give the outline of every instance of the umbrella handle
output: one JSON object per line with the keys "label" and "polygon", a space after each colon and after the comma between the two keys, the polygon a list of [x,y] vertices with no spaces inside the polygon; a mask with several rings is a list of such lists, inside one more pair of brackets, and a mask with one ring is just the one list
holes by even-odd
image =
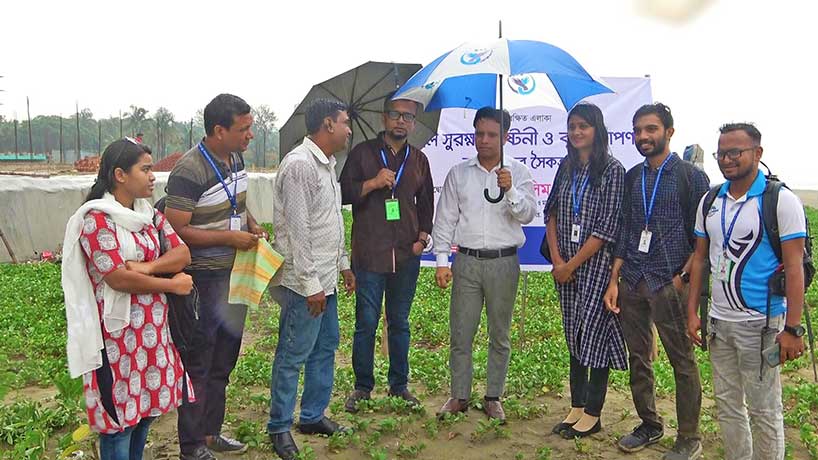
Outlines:
{"label": "umbrella handle", "polygon": [[499,203],[503,198],[505,193],[503,189],[500,189],[500,192],[497,198],[492,198],[490,195],[489,189],[485,187],[484,192],[484,196],[487,201],[493,204]]}

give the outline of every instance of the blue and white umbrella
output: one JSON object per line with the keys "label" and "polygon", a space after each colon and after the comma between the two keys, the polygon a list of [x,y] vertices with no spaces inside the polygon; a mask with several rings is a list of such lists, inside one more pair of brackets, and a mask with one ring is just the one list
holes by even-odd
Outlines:
{"label": "blue and white umbrella", "polygon": [[[538,106],[562,108],[567,111],[584,98],[598,94],[615,92],[583,68],[569,53],[545,42],[501,39],[487,44],[466,43],[442,55],[416,73],[396,92],[394,99],[413,100],[423,105],[425,112],[453,107],[477,109],[488,106],[513,109]],[[494,198],[489,195],[489,189],[484,189],[485,199],[492,203],[498,203],[504,196],[502,188],[499,196]],[[503,146],[501,142],[499,163],[503,164]]]}
{"label": "blue and white umbrella", "polygon": [[461,107],[477,109],[486,106],[499,107],[497,99],[498,75],[503,75],[503,107],[510,109],[538,106],[560,107],[568,111],[579,101],[595,94],[615,92],[599,79],[595,78],[569,54],[558,47],[540,41],[500,39],[486,44],[466,43],[439,57],[419,71],[398,90],[394,98],[413,100],[423,105],[425,112],[450,107]]}

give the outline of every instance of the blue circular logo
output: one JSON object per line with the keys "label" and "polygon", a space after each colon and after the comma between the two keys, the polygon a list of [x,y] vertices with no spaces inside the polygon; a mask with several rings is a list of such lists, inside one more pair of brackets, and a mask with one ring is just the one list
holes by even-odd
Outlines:
{"label": "blue circular logo", "polygon": [[508,77],[508,84],[511,90],[516,93],[522,95],[527,95],[533,92],[536,87],[536,82],[533,76],[528,74],[520,74]]}
{"label": "blue circular logo", "polygon": [[464,53],[461,57],[460,62],[465,65],[475,65],[485,61],[492,55],[492,49],[476,49],[469,52]]}

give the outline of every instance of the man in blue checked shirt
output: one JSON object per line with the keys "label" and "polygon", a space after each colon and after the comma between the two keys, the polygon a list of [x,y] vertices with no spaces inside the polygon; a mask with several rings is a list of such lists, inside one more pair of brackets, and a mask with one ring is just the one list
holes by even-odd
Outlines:
{"label": "man in blue checked shirt", "polygon": [[669,142],[674,132],[671,110],[661,102],[642,106],[633,117],[634,141],[645,160],[626,173],[622,212],[622,237],[616,243],[611,279],[603,300],[607,308],[620,316],[623,333],[628,348],[630,372],[630,384],[635,407],[642,423],[617,443],[623,452],[635,452],[663,438],[663,420],[656,410],[653,365],[654,323],[673,369],[676,382],[676,405],[678,424],[678,435],[673,448],[663,456],[663,460],[694,460],[700,456],[702,450],[698,428],[701,405],[701,384],[692,345],[686,334],[686,305],[696,208],[695,204],[709,189],[709,180],[705,174],[670,151]]}

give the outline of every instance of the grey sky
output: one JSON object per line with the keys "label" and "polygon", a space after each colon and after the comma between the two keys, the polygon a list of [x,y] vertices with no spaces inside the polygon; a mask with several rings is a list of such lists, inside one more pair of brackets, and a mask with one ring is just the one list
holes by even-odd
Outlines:
{"label": "grey sky", "polygon": [[[700,143],[707,154],[706,167],[714,182],[722,179],[710,154],[716,147],[718,125],[728,121],[755,121],[763,134],[766,161],[792,186],[818,189],[818,165],[804,139],[811,134],[812,112],[818,98],[808,85],[813,74],[818,2],[802,1],[715,0],[690,21],[674,24],[639,12],[637,7],[647,0],[490,2],[486,1],[333,1],[236,2],[148,0],[137,2],[95,1],[74,2],[31,0],[4,3],[1,27],[0,90],[0,114],[25,118],[25,95],[31,98],[32,114],[73,113],[75,100],[98,116],[115,115],[133,103],[152,110],[165,105],[180,119],[187,119],[219,92],[232,92],[245,98],[251,104],[270,104],[282,124],[311,85],[369,60],[426,63],[464,41],[495,39],[498,19],[502,19],[505,38],[543,40],[565,49],[597,76],[652,76],[653,96],[673,108],[677,131],[672,146],[679,151],[687,144]],[[702,0],[662,0],[657,3],[698,3]]]}

